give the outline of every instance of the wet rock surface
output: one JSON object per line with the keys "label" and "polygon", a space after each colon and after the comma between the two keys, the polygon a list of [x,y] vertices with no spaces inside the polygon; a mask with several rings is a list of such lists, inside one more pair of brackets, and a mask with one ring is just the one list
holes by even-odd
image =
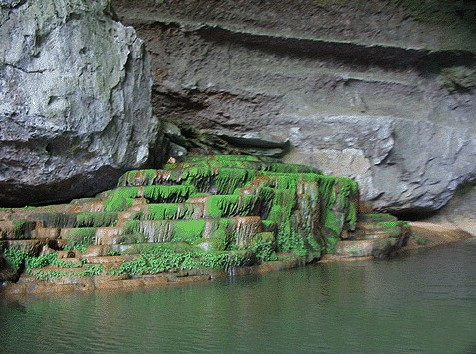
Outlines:
{"label": "wet rock surface", "polygon": [[362,188],[362,199],[373,202],[374,208],[400,213],[424,213],[439,209],[449,201],[458,187],[476,178],[475,160],[476,154],[475,107],[476,40],[474,18],[476,11],[473,3],[452,1],[416,3],[412,1],[357,1],[349,2],[327,1],[307,2],[281,1],[270,4],[259,1],[156,2],[114,0],[113,4],[121,20],[135,27],[151,51],[154,81],[153,104],[157,113],[180,126],[191,126],[199,130],[214,131],[217,136],[256,134],[265,132],[290,143],[290,150],[274,152],[271,156],[284,155],[284,161],[312,165],[329,173],[357,178]]}
{"label": "wet rock surface", "polygon": [[176,277],[210,274],[199,269],[215,269],[227,271],[241,267],[259,265],[258,272],[300,265],[319,259],[323,254],[335,254],[340,257],[386,256],[401,248],[408,239],[408,226],[387,214],[358,214],[358,185],[350,178],[326,176],[313,168],[307,166],[266,162],[255,157],[222,155],[205,157],[186,157],[184,162],[167,164],[163,170],[135,170],[127,172],[119,180],[117,188],[101,193],[95,198],[76,200],[69,204],[30,208],[0,210],[0,248],[4,257],[2,272],[3,280],[14,281],[22,273],[19,283],[12,288],[14,292],[49,292],[48,283],[88,289],[127,286],[122,280],[140,278],[137,282],[141,287],[148,276],[163,274],[151,282],[176,282]]}
{"label": "wet rock surface", "polygon": [[150,98],[151,87],[150,60],[143,43],[137,36],[133,28],[124,26],[115,19],[109,1],[75,0],[60,1],[47,0],[43,1],[3,1],[1,5],[0,26],[0,163],[0,206],[15,206],[65,200],[80,196],[93,195],[102,190],[112,187],[120,174],[129,169],[142,166],[150,159],[149,149],[154,146],[157,138],[158,120],[152,117]]}

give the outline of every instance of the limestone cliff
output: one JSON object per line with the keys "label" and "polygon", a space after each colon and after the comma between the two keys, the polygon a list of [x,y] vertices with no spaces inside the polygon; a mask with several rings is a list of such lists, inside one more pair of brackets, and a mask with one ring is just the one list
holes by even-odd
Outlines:
{"label": "limestone cliff", "polygon": [[74,197],[92,195],[113,185],[121,173],[128,169],[144,165],[150,158],[149,151],[157,139],[158,123],[152,116],[150,100],[151,85],[150,58],[133,28],[124,26],[115,19],[108,0],[95,1],[91,0],[9,0],[1,2],[0,27],[0,206],[17,205],[70,199]]}
{"label": "limestone cliff", "polygon": [[155,111],[169,121],[234,137],[256,136],[265,132],[279,142],[290,141],[292,148],[283,159],[288,162],[309,164],[333,174],[356,177],[362,189],[362,197],[379,209],[397,212],[428,212],[440,208],[448,202],[458,187],[476,178],[476,99],[476,33],[474,20],[476,9],[474,2],[433,0],[420,2],[406,0],[306,1],[211,0],[207,1],[149,1],[114,0],[113,5],[122,21],[134,26],[151,51],[154,82],[152,98]]}

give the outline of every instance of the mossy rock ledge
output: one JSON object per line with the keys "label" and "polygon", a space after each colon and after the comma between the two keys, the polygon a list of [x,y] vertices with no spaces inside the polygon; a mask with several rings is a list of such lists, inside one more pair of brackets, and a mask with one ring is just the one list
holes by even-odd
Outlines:
{"label": "mossy rock ledge", "polygon": [[218,270],[227,271],[245,268],[269,269],[304,264],[320,259],[324,254],[332,254],[336,257],[382,257],[395,251],[405,244],[409,236],[407,225],[386,214],[358,214],[359,193],[357,183],[350,178],[326,176],[314,168],[297,165],[266,162],[251,156],[216,155],[190,158],[181,163],[165,165],[161,170],[135,170],[124,173],[115,189],[103,192],[93,198],[75,200],[68,204],[0,210],[0,276],[7,292],[19,293],[44,292],[53,289],[70,289],[119,288],[160,283],[172,283],[182,279],[207,279]]}

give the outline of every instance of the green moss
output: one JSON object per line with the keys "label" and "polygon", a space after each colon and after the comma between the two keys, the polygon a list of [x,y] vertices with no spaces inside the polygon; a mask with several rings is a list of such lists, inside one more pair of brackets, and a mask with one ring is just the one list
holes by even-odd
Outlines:
{"label": "green moss", "polygon": [[34,229],[37,224],[33,221],[27,220],[21,219],[23,220],[2,221],[3,225],[0,228],[0,239],[27,239],[31,238],[31,233]]}
{"label": "green moss", "polygon": [[198,220],[181,220],[174,222],[173,227],[173,240],[178,242],[182,242],[186,241],[187,242],[192,243],[198,240],[203,235],[206,221],[202,219]]}
{"label": "green moss", "polygon": [[341,221],[336,212],[335,212],[331,210],[327,210],[324,215],[323,222],[323,226],[329,230],[334,234],[336,235],[340,234],[341,228]]}
{"label": "green moss", "polygon": [[68,245],[64,246],[64,250],[69,251],[73,250],[77,250],[81,252],[86,252],[89,247],[88,245],[81,244],[78,244],[74,245]]}
{"label": "green moss", "polygon": [[271,207],[267,219],[277,226],[277,243],[279,251],[295,251],[301,254],[304,246],[297,234],[291,229],[291,217],[296,204],[296,193],[294,188],[289,190],[284,189],[280,190],[278,189],[274,190],[274,197],[271,202]]}
{"label": "green moss", "polygon": [[105,211],[122,211],[126,210],[132,206],[134,198],[143,197],[154,203],[173,203],[182,202],[189,198],[196,190],[194,186],[190,185],[163,186],[159,185],[152,185],[154,186],[134,187],[123,187],[115,189],[110,193],[105,202]]}
{"label": "green moss", "polygon": [[223,218],[219,219],[208,219],[207,222],[209,223],[205,231],[209,234],[204,233],[204,237],[212,238],[221,240],[222,245],[224,250],[228,250],[231,244],[235,242],[235,237],[234,233],[236,224],[234,219],[230,218]]}
{"label": "green moss", "polygon": [[76,221],[76,227],[102,227],[115,226],[117,222],[117,218],[118,214],[117,212],[82,212],[77,214]]}
{"label": "green moss", "polygon": [[126,234],[135,234],[140,232],[140,221],[138,220],[128,220],[130,221],[126,221],[123,226],[123,233]]}
{"label": "green moss", "polygon": [[271,163],[268,168],[266,168],[267,171],[281,173],[310,173],[321,174],[323,173],[319,170],[315,168],[307,166],[291,164],[275,163]]}
{"label": "green moss", "polygon": [[123,232],[125,234],[140,234],[144,235],[148,242],[167,242],[172,240],[173,236],[173,226],[176,221],[170,220],[132,220],[124,223]]}
{"label": "green moss", "polygon": [[148,214],[146,215],[146,219],[177,219],[181,218],[189,213],[189,208],[187,207],[180,208],[178,203],[174,204],[170,203],[168,204],[154,204],[149,206]]}
{"label": "green moss", "polygon": [[148,186],[141,188],[144,197],[150,201],[156,203],[174,203],[183,202],[191,196],[196,190],[194,186],[190,185],[178,185],[174,186]]}
{"label": "green moss", "polygon": [[125,223],[123,230],[124,234],[143,234],[149,242],[167,242],[172,240],[179,242],[183,241],[194,242],[203,235],[206,221],[203,218],[198,220],[132,220]]}
{"label": "green moss", "polygon": [[37,257],[27,257],[26,262],[26,268],[27,272],[31,272],[31,269],[36,268],[41,268],[45,267],[49,265],[53,262],[57,260],[57,253],[49,253],[49,254]]}
{"label": "green moss", "polygon": [[57,278],[68,276],[77,276],[81,277],[86,276],[100,275],[100,274],[104,273],[104,266],[100,265],[86,265],[83,271],[79,272],[75,272],[66,270],[62,271],[54,270],[37,270],[32,272],[32,275],[36,277],[39,280],[48,281]]}
{"label": "green moss", "polygon": [[365,213],[361,214],[358,214],[358,220],[362,222],[383,222],[390,221],[388,222],[396,221],[399,219],[398,218],[392,215],[383,213],[382,214],[378,213]]}
{"label": "green moss", "polygon": [[143,254],[148,253],[159,253],[165,249],[175,252],[184,252],[195,248],[195,247],[185,242],[163,242],[161,243],[141,243],[130,245],[132,246],[122,252],[123,254],[128,255]]}
{"label": "green moss", "polygon": [[123,263],[118,268],[110,270],[112,274],[126,274],[130,275],[151,274],[155,274],[171,270],[175,270],[199,268],[216,268],[227,269],[249,263],[254,256],[253,253],[247,250],[240,250],[228,252],[218,251],[208,252],[204,251],[198,247],[184,244],[164,244],[154,245],[134,259]]}
{"label": "green moss", "polygon": [[403,227],[408,227],[408,222],[402,221],[383,221],[377,223],[378,226],[386,228]]}
{"label": "green moss", "polygon": [[228,246],[227,242],[226,237],[220,237],[202,238],[198,239],[194,244],[200,247],[200,245],[206,244],[207,251],[223,251],[227,250]]}
{"label": "green moss", "polygon": [[186,157],[186,161],[178,164],[169,164],[165,165],[165,169],[184,169],[196,167],[225,168],[242,168],[261,169],[257,166],[261,166],[262,162],[257,158],[252,156],[242,155],[211,155],[213,156],[195,157]]}
{"label": "green moss", "polygon": [[22,267],[24,263],[26,258],[28,257],[28,253],[22,250],[15,248],[9,248],[4,251],[4,256],[7,262],[15,272],[18,272]]}
{"label": "green moss", "polygon": [[342,230],[343,220],[343,214],[339,213],[332,210],[326,210],[323,215],[323,227],[322,232],[323,234],[327,252],[330,253],[335,253],[335,248],[337,243],[340,239],[340,235]]}
{"label": "green moss", "polygon": [[387,234],[391,237],[397,238],[398,237],[404,232],[404,228],[409,230],[409,226],[407,222],[401,221],[388,221],[386,222],[377,222],[376,226],[384,229]]}
{"label": "green moss", "polygon": [[[217,156],[192,159],[183,163],[165,166],[171,170],[142,170],[130,171],[122,176],[116,189],[100,194],[97,200],[104,199],[104,212],[59,213],[49,212],[38,214],[48,226],[66,228],[80,227],[63,232],[70,248],[86,247],[95,242],[96,227],[113,226],[118,222],[118,212],[129,210],[137,198],[138,208],[131,209],[122,215],[129,217],[123,224],[122,236],[117,236],[117,243],[131,245],[117,247],[127,255],[139,254],[113,271],[118,274],[152,274],[168,270],[207,267],[226,269],[236,266],[264,262],[277,259],[276,252],[292,252],[297,256],[310,258],[319,256],[322,252],[332,252],[343,228],[354,229],[357,221],[357,207],[358,191],[357,184],[352,179],[323,176],[317,170],[303,166],[272,163],[248,156]],[[28,260],[29,264],[44,265],[48,264],[67,267],[82,267],[79,263],[71,264],[64,260],[53,260],[47,257]],[[244,222],[237,222],[236,216],[254,216],[261,217],[264,233]],[[237,246],[237,240],[243,236],[247,246]],[[64,273],[40,274],[45,279]],[[190,199],[198,196],[206,197],[202,200]],[[196,245],[208,244],[202,249]],[[23,257],[19,267],[26,261]]]}
{"label": "green moss", "polygon": [[166,169],[184,169],[196,167],[223,168],[244,169],[260,171],[265,171],[285,173],[314,173],[321,174],[320,171],[312,167],[299,165],[279,163],[269,162],[265,161],[254,156],[242,155],[212,155],[214,156],[187,157],[185,163],[175,164],[170,164],[165,166]]}
{"label": "green moss", "polygon": [[220,169],[219,173],[216,177],[216,182],[217,194],[232,194],[238,188],[244,186],[247,182],[256,177],[257,173],[256,171],[244,169]]}
{"label": "green moss", "polygon": [[195,211],[195,205],[193,204],[181,203],[183,204],[175,203],[164,203],[160,204],[150,204],[147,211],[136,215],[135,218],[139,219],[150,220],[156,220],[167,219],[167,220],[184,219],[182,218],[188,219],[192,217]]}
{"label": "green moss", "polygon": [[426,245],[429,241],[429,239],[425,237],[422,237],[418,235],[414,234],[413,233],[411,237],[415,240],[415,242],[419,245]]}
{"label": "green moss", "polygon": [[117,187],[136,186],[153,185],[162,182],[161,176],[160,174],[160,170],[150,169],[144,170],[132,170],[127,172],[120,177],[118,181]]}
{"label": "green moss", "polygon": [[272,261],[277,260],[277,256],[275,251],[276,249],[276,244],[275,235],[271,232],[264,232],[256,234],[251,244],[251,249],[255,254],[257,260],[261,263],[268,261]]}
{"label": "green moss", "polygon": [[30,236],[32,230],[35,228],[36,224],[33,220],[33,222],[29,220],[21,219],[23,220],[14,220],[12,221],[13,227],[13,232],[16,237],[17,238],[21,238],[25,237],[26,238]]}
{"label": "green moss", "polygon": [[95,240],[96,228],[92,227],[85,227],[83,228],[77,228],[71,229],[66,232],[64,237],[67,241],[67,244],[72,247],[87,246],[94,244]]}
{"label": "green moss", "polygon": [[104,210],[108,212],[118,211],[122,211],[127,209],[131,207],[133,203],[134,198],[138,195],[139,187],[123,187],[121,188],[116,188],[115,190],[111,191],[104,204]]}
{"label": "green moss", "polygon": [[214,218],[218,218],[232,216],[247,216],[252,215],[256,210],[258,196],[252,195],[238,195],[221,195],[209,196],[207,199],[206,208],[206,212],[209,217]]}
{"label": "green moss", "polygon": [[148,238],[144,234],[140,233],[133,233],[129,234],[125,234],[118,236],[117,241],[118,244],[135,244],[147,242]]}
{"label": "green moss", "polygon": [[48,212],[44,213],[32,214],[31,218],[36,220],[43,221],[45,227],[67,228],[76,227],[76,220],[77,214],[69,213]]}
{"label": "green moss", "polygon": [[263,228],[265,232],[271,232],[275,233],[277,229],[277,225],[275,221],[267,219],[262,221]]}
{"label": "green moss", "polygon": [[349,230],[355,230],[357,222],[358,215],[357,206],[355,203],[350,203],[348,209],[348,211],[346,217],[346,223],[348,224]]}

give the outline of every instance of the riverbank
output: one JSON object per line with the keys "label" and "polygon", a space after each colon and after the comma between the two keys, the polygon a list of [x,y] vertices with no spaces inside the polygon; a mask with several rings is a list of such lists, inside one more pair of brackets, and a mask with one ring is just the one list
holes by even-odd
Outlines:
{"label": "riverbank", "polygon": [[[462,241],[476,236],[476,223],[469,220],[463,224],[457,224],[446,222],[442,223],[426,222],[408,222],[411,232],[411,236],[406,244],[397,253],[402,254],[449,244]],[[319,261],[320,263],[341,262],[368,261],[376,258],[372,256],[354,257],[350,257],[328,254],[322,257]]]}
{"label": "riverbank", "polygon": [[27,275],[22,275],[17,283],[8,283],[0,292],[0,297],[11,299],[28,296],[43,297],[55,294],[80,293],[90,293],[95,291],[114,292],[132,291],[149,288],[159,288],[201,282],[205,282],[219,279],[223,280],[231,276],[241,276],[262,274],[301,267],[313,262],[314,260],[296,256],[290,253],[280,254],[281,260],[267,262],[263,264],[234,268],[228,271],[213,269],[197,269],[177,271],[172,271],[156,274],[129,277],[125,275],[118,275],[74,276],[63,277],[46,281],[39,280],[33,276]]}
{"label": "riverbank", "polygon": [[[11,283],[1,291],[0,296],[7,298],[15,298],[27,296],[50,296],[54,294],[79,293],[88,293],[96,291],[111,292],[124,292],[150,288],[160,288],[201,282],[201,283],[219,279],[223,280],[231,276],[245,276],[263,274],[300,267],[316,261],[316,259],[307,259],[295,256],[291,253],[282,253],[279,261],[271,261],[259,265],[236,267],[226,272],[215,269],[197,269],[129,277],[125,275],[99,275],[87,277],[77,276],[62,277],[56,280],[44,281],[39,280],[32,276],[23,275],[17,283]],[[402,254],[463,241],[475,236],[455,225],[450,223],[409,222],[412,234],[407,243],[397,254]],[[327,254],[316,262],[321,263],[367,261],[375,260],[374,256],[356,257],[346,257]]]}
{"label": "riverbank", "polygon": [[428,237],[417,228],[413,236],[407,222],[398,220],[394,215],[369,212],[359,204],[358,184],[349,178],[326,176],[306,166],[265,162],[249,156],[218,155],[188,158],[187,162],[168,164],[161,170],[140,170],[127,172],[119,180],[115,189],[101,193],[94,198],[75,200],[68,204],[42,207],[0,210],[0,284],[6,285],[4,293],[19,295],[79,291],[131,289],[203,281],[232,275],[259,274],[301,266],[315,261],[368,260],[395,254],[408,244],[414,248],[443,244],[457,238],[452,236],[434,239],[430,233]]}

